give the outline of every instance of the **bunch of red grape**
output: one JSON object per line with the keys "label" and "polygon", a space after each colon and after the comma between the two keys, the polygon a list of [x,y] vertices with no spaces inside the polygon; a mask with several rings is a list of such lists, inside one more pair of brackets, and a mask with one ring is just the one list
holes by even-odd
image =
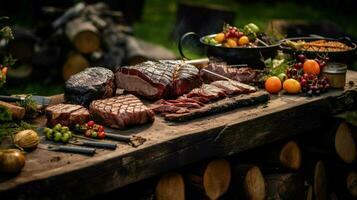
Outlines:
{"label": "bunch of red grape", "polygon": [[225,36],[225,38],[239,38],[244,35],[244,33],[240,31],[239,30],[237,27],[231,26],[227,24],[225,28],[224,27],[224,32],[223,32]]}
{"label": "bunch of red grape", "polygon": [[[304,73],[303,69],[306,58],[304,55],[301,54],[296,57],[297,63],[293,64],[293,68],[288,68],[286,74],[288,78],[292,78],[300,82],[302,92],[306,94],[308,96],[319,95],[322,93],[327,92],[328,88],[330,87],[329,82],[327,78],[321,75],[317,75]],[[315,61],[317,61],[320,67],[320,71],[322,71],[329,59],[328,57],[323,57],[325,58],[315,59]]]}

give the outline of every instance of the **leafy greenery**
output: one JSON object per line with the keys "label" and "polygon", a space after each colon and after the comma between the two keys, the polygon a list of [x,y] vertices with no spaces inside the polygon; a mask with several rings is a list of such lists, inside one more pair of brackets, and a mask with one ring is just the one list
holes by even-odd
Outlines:
{"label": "leafy greenery", "polygon": [[25,108],[26,112],[26,116],[27,118],[31,118],[36,115],[37,111],[38,111],[37,107],[37,103],[33,100],[31,99],[32,95],[27,95],[24,100],[16,102],[17,105],[21,107]]}
{"label": "leafy greenery", "polygon": [[10,111],[8,110],[9,109],[3,106],[0,106],[0,123],[5,122],[11,121],[12,119],[12,115]]}

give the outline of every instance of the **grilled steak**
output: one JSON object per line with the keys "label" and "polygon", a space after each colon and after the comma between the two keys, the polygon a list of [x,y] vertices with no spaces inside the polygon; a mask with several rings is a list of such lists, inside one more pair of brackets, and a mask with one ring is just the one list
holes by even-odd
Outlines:
{"label": "grilled steak", "polygon": [[47,123],[49,126],[53,126],[59,123],[65,126],[73,126],[76,124],[81,124],[85,123],[90,120],[89,119],[89,113],[87,109],[82,106],[78,105],[68,104],[58,104],[46,108],[46,113]]}
{"label": "grilled steak", "polygon": [[181,61],[172,61],[164,60],[156,62],[149,61],[133,66],[128,66],[119,68],[115,75],[117,87],[124,89],[129,92],[143,96],[150,99],[158,99],[168,97],[174,97],[179,96],[188,92],[202,83],[199,80],[199,70],[192,65],[187,64]]}
{"label": "grilled steak", "polygon": [[[257,81],[258,73],[254,70],[252,68],[246,67],[239,68],[235,67],[230,67],[225,64],[215,63],[211,63],[204,69],[206,69],[213,72],[228,78],[244,83],[254,83]],[[204,80],[206,80],[210,82],[218,80],[222,80],[223,79],[213,75],[202,70],[200,73]]]}
{"label": "grilled steak", "polygon": [[90,104],[89,111],[92,117],[100,123],[114,128],[118,128],[122,129],[132,125],[139,124],[143,124],[147,122],[154,122],[154,112],[150,109],[145,106],[138,98],[130,94],[128,95],[123,95],[101,100],[95,100]]}
{"label": "grilled steak", "polygon": [[105,68],[99,67],[92,67],[94,68],[89,68],[72,76],[66,81],[65,86],[65,97],[66,101],[70,103],[82,105],[86,107],[94,100],[108,98],[113,96],[115,92],[114,76],[113,72]]}

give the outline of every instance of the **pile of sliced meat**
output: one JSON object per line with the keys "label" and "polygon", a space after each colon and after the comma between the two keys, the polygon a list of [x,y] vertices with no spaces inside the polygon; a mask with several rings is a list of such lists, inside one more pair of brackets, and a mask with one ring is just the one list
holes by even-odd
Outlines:
{"label": "pile of sliced meat", "polygon": [[176,97],[184,94],[201,85],[199,77],[199,70],[194,66],[181,61],[172,61],[165,60],[156,62],[150,61],[145,62],[132,66],[126,66],[119,68],[115,74],[117,87],[121,88],[131,93],[143,96],[149,99],[157,99],[169,97]]}
{"label": "pile of sliced meat", "polygon": [[94,101],[90,104],[89,111],[93,119],[95,119],[98,123],[109,126],[114,128],[118,128],[122,129],[134,125],[139,124],[143,124],[147,122],[154,122],[154,112],[143,104],[138,98],[130,94],[126,95],[123,95],[105,99],[99,100]]}
{"label": "pile of sliced meat", "polygon": [[[257,71],[256,71],[251,68],[247,67],[236,68],[238,67],[231,67],[223,63],[219,63],[213,62],[208,65],[205,69],[210,71],[228,78],[234,80],[244,83],[255,83],[257,80],[259,75]],[[220,80],[222,80],[223,79],[219,77],[206,72],[202,70],[200,73],[203,79],[209,82]]]}
{"label": "pile of sliced meat", "polygon": [[234,95],[251,93],[256,91],[256,88],[236,81],[225,81],[221,80],[219,81],[215,81],[209,84],[204,84],[200,87],[194,89],[188,93],[180,97],[175,100],[164,100],[162,99],[154,103],[151,108],[157,113],[186,113],[193,109],[201,108],[206,104],[210,102],[218,100],[226,97],[230,95]]}

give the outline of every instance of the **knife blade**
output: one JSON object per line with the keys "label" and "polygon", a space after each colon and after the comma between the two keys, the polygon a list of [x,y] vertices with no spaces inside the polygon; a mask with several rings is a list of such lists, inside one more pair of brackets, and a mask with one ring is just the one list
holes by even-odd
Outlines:
{"label": "knife blade", "polygon": [[[26,97],[27,96],[20,95],[10,96],[0,95],[0,100],[7,102],[11,102],[24,101]],[[48,97],[35,95],[31,95],[31,99],[37,103],[39,105],[45,106],[49,105],[50,101],[50,98]]]}
{"label": "knife blade", "polygon": [[104,148],[106,149],[115,150],[117,148],[117,144],[109,143],[105,142],[89,141],[83,141],[76,140],[72,141],[69,141],[70,144],[85,146],[90,147]]}
{"label": "knife blade", "polygon": [[43,144],[39,144],[38,146],[39,148],[51,151],[55,151],[71,153],[75,153],[89,155],[93,156],[95,154],[96,150],[95,148],[83,147],[68,146],[62,145],[52,145],[48,144],[48,145]]}

